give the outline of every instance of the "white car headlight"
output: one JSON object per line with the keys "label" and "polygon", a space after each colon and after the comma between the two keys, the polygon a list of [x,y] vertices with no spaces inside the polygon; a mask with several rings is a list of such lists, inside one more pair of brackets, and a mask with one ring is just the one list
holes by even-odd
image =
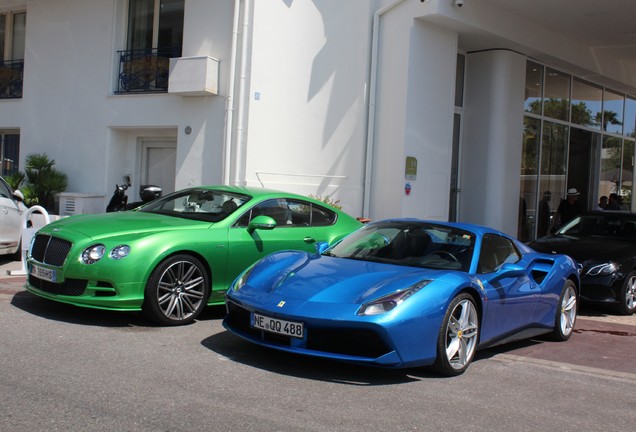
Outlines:
{"label": "white car headlight", "polygon": [[599,264],[591,267],[584,273],[590,276],[607,275],[611,274],[617,271],[619,267],[617,263],[610,262]]}
{"label": "white car headlight", "polygon": [[126,245],[119,245],[112,249],[109,255],[112,259],[118,260],[128,256],[131,250],[130,246]]}
{"label": "white car headlight", "polygon": [[81,257],[81,261],[86,264],[93,264],[98,261],[104,256],[105,250],[105,246],[101,244],[97,244],[89,247],[85,249],[82,253]]}
{"label": "white car headlight", "polygon": [[392,310],[407,299],[431,282],[431,280],[423,280],[405,289],[397,291],[374,300],[361,306],[357,313],[357,315],[371,316],[388,312]]}

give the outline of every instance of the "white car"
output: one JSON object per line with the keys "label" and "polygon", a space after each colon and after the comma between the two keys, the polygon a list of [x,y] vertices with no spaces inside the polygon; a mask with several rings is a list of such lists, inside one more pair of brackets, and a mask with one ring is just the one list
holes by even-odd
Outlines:
{"label": "white car", "polygon": [[23,225],[23,213],[28,209],[22,201],[23,197],[20,191],[13,191],[6,181],[0,177],[0,255],[11,255],[11,259],[18,260],[21,258],[21,241]]}

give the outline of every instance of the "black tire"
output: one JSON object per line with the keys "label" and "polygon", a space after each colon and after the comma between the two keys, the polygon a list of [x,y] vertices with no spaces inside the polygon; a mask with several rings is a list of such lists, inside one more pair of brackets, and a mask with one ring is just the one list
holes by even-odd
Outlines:
{"label": "black tire", "polygon": [[569,339],[573,332],[576,320],[578,305],[576,287],[574,283],[570,280],[567,280],[563,286],[556,312],[555,321],[555,326],[552,333],[552,339],[559,341],[565,341]]}
{"label": "black tire", "polygon": [[172,326],[189,324],[197,318],[204,308],[208,300],[210,289],[209,277],[205,267],[200,260],[190,255],[180,254],[168,258],[159,264],[153,271],[146,285],[143,312],[146,317],[158,324]]}
{"label": "black tire", "polygon": [[454,376],[462,374],[468,367],[474,357],[479,339],[479,314],[473,297],[465,293],[457,296],[450,303],[445,314],[437,339],[437,358],[433,367],[438,373],[448,376]]}
{"label": "black tire", "polygon": [[626,277],[620,292],[620,301],[618,305],[618,312],[622,315],[632,315],[636,310],[636,271],[630,271]]}

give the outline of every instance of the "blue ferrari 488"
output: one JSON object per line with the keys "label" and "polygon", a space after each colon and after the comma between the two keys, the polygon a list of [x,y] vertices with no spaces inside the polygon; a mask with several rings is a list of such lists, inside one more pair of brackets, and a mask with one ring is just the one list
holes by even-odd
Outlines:
{"label": "blue ferrari 488", "polygon": [[452,376],[463,373],[471,362],[477,349],[546,333],[563,342],[571,337],[576,319],[580,283],[576,264],[566,255],[537,253],[522,243],[496,230],[474,225],[402,219],[367,224],[328,249],[325,244],[317,247],[318,253],[287,251],[274,253],[253,264],[236,279],[226,294],[225,328],[248,341],[280,350],[362,364],[400,368],[431,365],[439,373]]}

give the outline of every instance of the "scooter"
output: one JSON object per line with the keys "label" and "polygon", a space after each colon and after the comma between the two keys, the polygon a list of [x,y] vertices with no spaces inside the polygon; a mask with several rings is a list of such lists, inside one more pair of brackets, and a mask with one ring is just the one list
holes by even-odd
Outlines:
{"label": "scooter", "polygon": [[121,185],[116,185],[114,193],[106,209],[106,212],[116,212],[136,209],[142,205],[162,196],[162,189],[156,185],[141,185],[140,190],[140,195],[141,201],[130,203],[128,203],[128,197],[126,194],[127,189],[131,186],[129,178],[124,176],[125,183]]}

